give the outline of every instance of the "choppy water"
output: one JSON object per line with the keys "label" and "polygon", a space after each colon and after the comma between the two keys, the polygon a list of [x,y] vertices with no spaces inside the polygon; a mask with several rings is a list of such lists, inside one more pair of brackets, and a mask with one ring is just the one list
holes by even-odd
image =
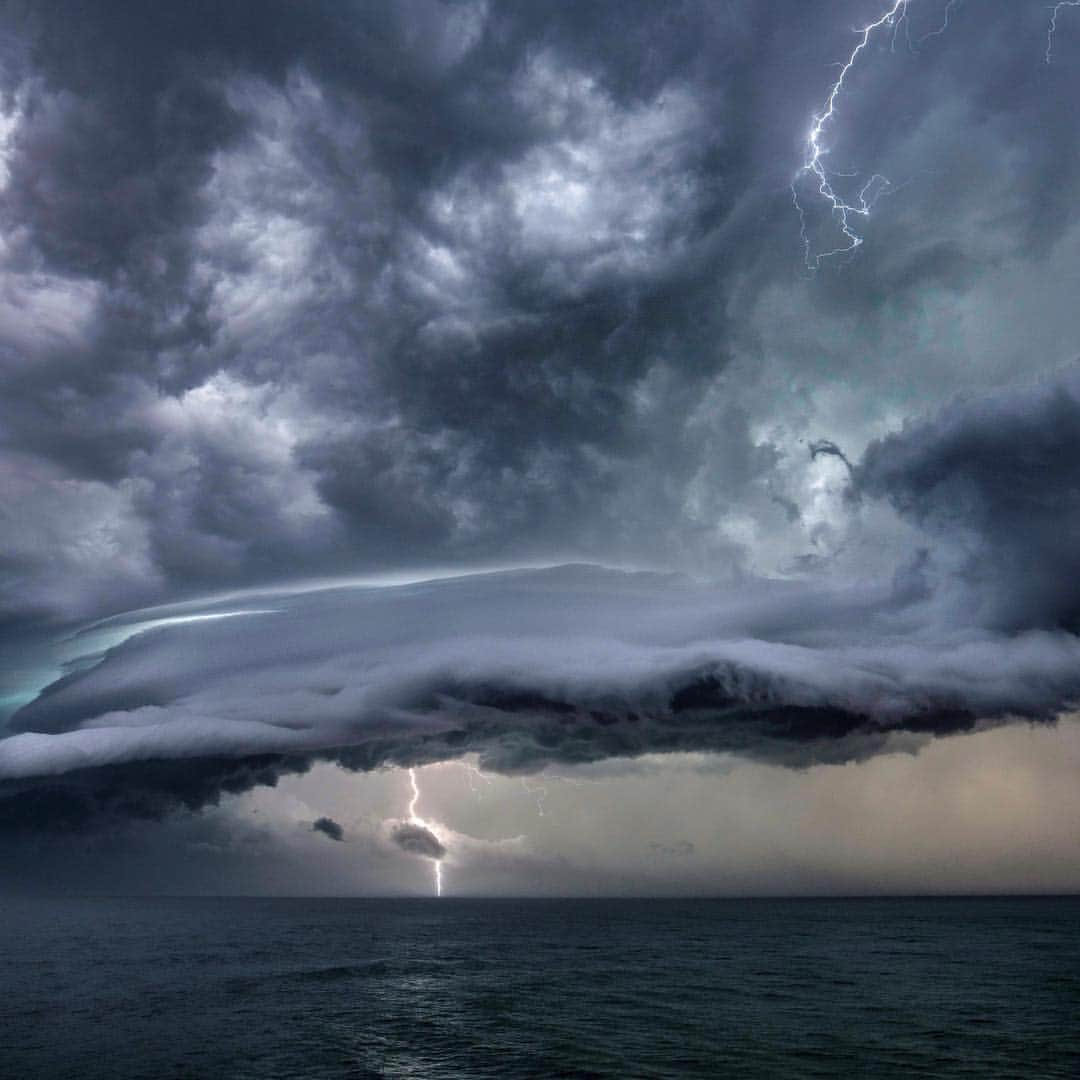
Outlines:
{"label": "choppy water", "polygon": [[1076,1077],[1080,1076],[1080,899],[721,901],[599,901],[108,899],[0,902],[0,1076],[21,1080],[216,1077],[259,1078],[686,1077]]}

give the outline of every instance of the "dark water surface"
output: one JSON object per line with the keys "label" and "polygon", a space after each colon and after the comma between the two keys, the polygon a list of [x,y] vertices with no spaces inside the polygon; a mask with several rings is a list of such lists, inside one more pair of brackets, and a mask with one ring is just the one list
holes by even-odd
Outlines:
{"label": "dark water surface", "polygon": [[1080,898],[1037,899],[638,901],[143,899],[0,901],[0,1076],[21,1080],[210,1077],[276,1078],[667,1077],[1080,1077]]}

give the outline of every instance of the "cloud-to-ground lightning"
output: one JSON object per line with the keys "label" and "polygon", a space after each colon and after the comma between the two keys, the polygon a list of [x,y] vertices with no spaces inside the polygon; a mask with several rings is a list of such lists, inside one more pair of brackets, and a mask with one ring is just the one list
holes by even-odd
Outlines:
{"label": "cloud-to-ground lightning", "polygon": [[[824,165],[829,151],[825,143],[825,132],[835,115],[846,78],[876,32],[887,27],[896,27],[906,14],[908,0],[894,0],[892,6],[879,18],[856,31],[857,41],[830,90],[822,110],[816,115],[806,140],[806,154],[803,164],[791,186],[793,202],[799,216],[806,264],[809,269],[817,270],[825,259],[852,252],[862,244],[863,240],[853,227],[852,216],[868,217],[877,199],[890,185],[888,179],[876,173],[862,186],[852,203],[838,193],[833,185],[830,172]],[[805,214],[798,196],[798,181],[812,175],[818,193],[824,201],[845,241],[831,250],[814,253],[807,230]]]}
{"label": "cloud-to-ground lightning", "polygon": [[[410,824],[435,832],[431,824],[417,813],[417,806],[421,796],[415,768],[409,768],[408,773],[412,792],[410,801],[408,805],[408,820]],[[436,892],[436,896],[442,897],[442,876],[441,861],[437,858],[431,860],[434,867],[434,876]]]}
{"label": "cloud-to-ground lightning", "polygon": [[1047,42],[1045,54],[1045,61],[1048,65],[1052,63],[1052,59],[1054,39],[1057,29],[1057,19],[1062,9],[1080,7],[1080,0],[1060,0],[1050,8],[1050,17],[1047,29]]}

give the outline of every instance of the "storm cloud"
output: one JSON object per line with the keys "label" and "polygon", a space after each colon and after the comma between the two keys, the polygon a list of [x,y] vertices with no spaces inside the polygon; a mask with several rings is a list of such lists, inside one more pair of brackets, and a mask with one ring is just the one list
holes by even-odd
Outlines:
{"label": "storm cloud", "polygon": [[[882,48],[853,90],[836,154],[912,182],[883,202],[856,274],[835,270],[801,281],[800,240],[787,186],[800,159],[798,138],[865,3],[837,3],[825,14],[792,3],[497,4],[419,0],[405,4],[197,3],[163,9],[138,4],[62,3],[8,9],[5,19],[4,221],[2,341],[3,499],[24,509],[5,524],[3,613],[10,623],[85,618],[219,587],[378,569],[499,561],[626,561],[699,570],[757,559],[757,539],[784,532],[807,483],[796,442],[811,419],[799,377],[762,415],[757,397],[791,346],[772,342],[794,302],[809,305],[800,326],[827,379],[846,379],[928,295],[962,302],[985,269],[1045,252],[1073,222],[1076,168],[1064,64],[1043,71],[1044,12],[1005,2],[957,12],[950,32],[901,57]],[[851,352],[817,344],[839,318],[856,334]],[[932,5],[911,5],[916,37],[939,22]],[[953,370],[930,356],[910,359],[911,372]],[[881,116],[902,86],[903,122]],[[1032,163],[1024,170],[985,169],[1008,159]]]}
{"label": "storm cloud", "polygon": [[955,558],[968,591],[974,619],[1011,628],[1038,626],[1080,630],[1080,553],[1073,541],[1080,526],[1080,366],[1072,365],[1057,378],[956,402],[930,420],[908,424],[902,431],[872,444],[855,478],[858,490],[887,499],[931,534],[944,557]]}
{"label": "storm cloud", "polygon": [[1077,570],[1080,310],[1071,298],[1080,248],[1080,152],[1075,123],[1080,20],[1061,19],[1054,63],[1045,62],[1047,7],[999,0],[953,6],[943,34],[944,2],[911,2],[903,34],[874,40],[847,85],[828,150],[851,186],[888,174],[857,251],[808,271],[802,241],[827,249],[838,222],[803,192],[801,221],[789,188],[805,158],[805,134],[872,3],[712,2],[202,2],[179,5],[64,0],[0,12],[0,648],[0,827],[64,832],[194,811],[328,760],[359,771],[477,756],[484,768],[511,774],[671,751],[716,751],[793,767],[854,760],[1019,718],[1049,723],[1080,697]]}
{"label": "storm cloud", "polygon": [[1067,507],[1050,494],[1070,490],[1079,407],[1076,370],[1052,382],[955,403],[936,417],[873,444],[851,471],[852,488],[868,499],[886,499],[934,542],[882,583],[831,585],[763,579],[709,583],[684,577],[579,566],[485,574],[388,587],[343,587],[251,597],[250,610],[188,612],[182,621],[141,630],[51,685],[11,719],[12,734],[0,744],[0,775],[15,803],[83,780],[97,769],[140,771],[162,759],[190,759],[193,777],[210,761],[205,801],[212,801],[221,759],[329,759],[353,769],[419,765],[475,753],[484,769],[511,773],[668,751],[718,751],[796,767],[855,760],[1011,719],[1050,721],[1080,699],[1080,646],[1068,593],[1042,584],[1071,578],[1075,552],[1056,538]]}

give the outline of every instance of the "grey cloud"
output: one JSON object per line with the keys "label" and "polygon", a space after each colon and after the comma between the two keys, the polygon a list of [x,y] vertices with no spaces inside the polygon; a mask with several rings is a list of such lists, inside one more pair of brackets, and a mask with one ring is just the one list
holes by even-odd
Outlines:
{"label": "grey cloud", "polygon": [[393,827],[390,834],[393,843],[406,852],[435,860],[442,860],[447,853],[447,849],[433,832],[425,826],[410,822],[400,822]]}
{"label": "grey cloud", "polygon": [[858,491],[887,499],[904,515],[913,519],[934,537],[938,561],[954,560],[978,620],[1011,628],[1061,627],[1074,632],[1080,627],[1080,557],[1072,540],[1080,523],[1080,365],[1074,365],[1056,377],[1005,391],[958,400],[932,419],[908,424],[903,431],[870,445],[854,476]]}
{"label": "grey cloud", "polygon": [[344,841],[344,829],[339,823],[328,817],[320,817],[313,822],[311,827],[313,831],[321,833],[332,840],[340,842]]}
{"label": "grey cloud", "polygon": [[[613,523],[627,520],[615,544],[631,551],[646,530],[626,478],[640,472],[641,447],[661,436],[674,452],[651,488],[678,517],[679,490],[697,470],[700,438],[684,446],[665,423],[726,362],[716,229],[738,197],[738,185],[713,178],[718,138],[711,72],[735,63],[728,34],[738,21],[692,5],[681,12],[642,6],[639,34],[627,41],[622,5],[554,9],[539,19],[530,5],[413,3],[406,5],[238,5],[152,12],[138,5],[60,5],[9,20],[12,35],[27,44],[21,118],[13,139],[4,209],[20,241],[8,277],[22,283],[32,264],[95,292],[86,332],[13,375],[3,394],[12,442],[83,484],[107,484],[123,504],[117,542],[142,545],[147,570],[117,575],[119,587],[147,599],[216,584],[448,558],[528,555],[552,545],[603,555]],[[79,617],[84,609],[11,589],[13,610]],[[62,552],[39,543],[26,586],[65,569]],[[208,396],[223,395],[243,434],[200,421]],[[724,169],[742,168],[733,143]]]}

